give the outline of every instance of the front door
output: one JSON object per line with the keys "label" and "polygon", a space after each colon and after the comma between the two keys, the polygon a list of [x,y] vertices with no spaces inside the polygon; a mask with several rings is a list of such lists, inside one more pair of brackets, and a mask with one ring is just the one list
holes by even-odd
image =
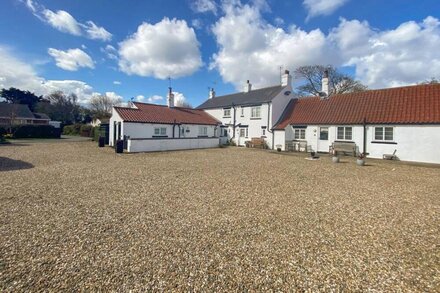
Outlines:
{"label": "front door", "polygon": [[239,131],[239,141],[238,145],[242,146],[245,145],[246,128],[240,128]]}
{"label": "front door", "polygon": [[327,127],[319,127],[319,133],[317,149],[318,152],[328,152],[329,150],[329,128]]}

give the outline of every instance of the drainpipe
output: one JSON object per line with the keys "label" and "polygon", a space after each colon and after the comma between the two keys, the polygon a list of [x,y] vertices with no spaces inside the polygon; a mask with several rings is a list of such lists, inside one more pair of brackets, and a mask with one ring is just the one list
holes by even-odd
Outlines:
{"label": "drainpipe", "polygon": [[266,130],[267,132],[272,134],[272,149],[274,149],[274,134],[269,127],[270,123],[270,109],[271,103],[268,103],[268,113],[267,126]]}
{"label": "drainpipe", "polygon": [[171,137],[175,138],[175,132],[176,120],[174,120],[173,125],[173,136]]}
{"label": "drainpipe", "polygon": [[178,124],[179,134],[179,138],[181,138],[181,126],[182,125]]}
{"label": "drainpipe", "polygon": [[235,130],[236,124],[236,108],[234,103],[232,103],[232,107],[234,110],[233,125],[233,138],[235,138],[235,132],[236,128]]}
{"label": "drainpipe", "polygon": [[363,152],[364,156],[365,156],[367,152],[366,148],[367,142],[367,127],[366,129],[367,122],[366,118],[364,118],[363,123]]}

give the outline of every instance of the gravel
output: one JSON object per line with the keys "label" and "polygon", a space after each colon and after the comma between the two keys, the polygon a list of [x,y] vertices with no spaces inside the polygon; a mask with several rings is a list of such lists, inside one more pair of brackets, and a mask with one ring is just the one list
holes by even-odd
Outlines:
{"label": "gravel", "polygon": [[367,159],[369,166],[357,167],[354,158],[345,157],[338,165],[325,156],[316,161],[304,160],[304,155],[285,155],[259,150],[236,148],[116,155],[111,148],[100,148],[90,142],[79,142],[0,146],[0,291],[77,291],[268,291],[437,291],[440,287],[440,169]]}

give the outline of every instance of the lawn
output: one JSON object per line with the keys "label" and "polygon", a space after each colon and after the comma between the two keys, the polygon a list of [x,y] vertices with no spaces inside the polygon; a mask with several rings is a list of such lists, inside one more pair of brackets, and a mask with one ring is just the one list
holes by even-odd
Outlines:
{"label": "lawn", "polygon": [[228,291],[298,290],[303,291],[434,291],[440,287],[440,169],[374,160],[367,161],[370,166],[357,167],[353,158],[344,158],[340,164],[333,164],[328,156],[316,161],[307,161],[300,155],[283,155],[266,151],[234,148],[143,154],[116,155],[111,148],[100,149],[92,142],[62,143],[14,144],[0,147],[0,291],[40,291],[107,290]]}

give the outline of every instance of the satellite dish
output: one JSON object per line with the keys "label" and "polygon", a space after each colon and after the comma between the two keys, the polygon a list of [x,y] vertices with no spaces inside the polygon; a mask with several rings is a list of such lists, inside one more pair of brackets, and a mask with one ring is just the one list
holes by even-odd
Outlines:
{"label": "satellite dish", "polygon": [[285,91],[284,94],[285,95],[287,96],[291,94],[291,91]]}

